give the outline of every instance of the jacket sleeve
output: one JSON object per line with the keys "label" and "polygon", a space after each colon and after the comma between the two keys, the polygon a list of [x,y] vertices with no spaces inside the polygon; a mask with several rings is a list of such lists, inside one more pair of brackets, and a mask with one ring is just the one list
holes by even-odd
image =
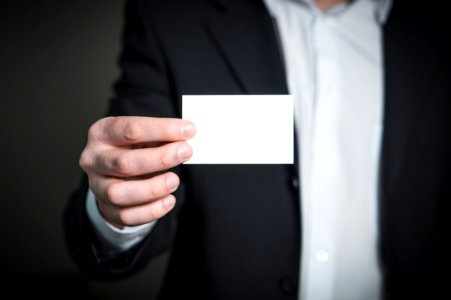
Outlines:
{"label": "jacket sleeve", "polygon": [[[114,86],[114,96],[109,105],[108,115],[134,115],[158,117],[179,117],[175,91],[171,91],[171,80],[165,67],[164,56],[159,48],[157,35],[153,27],[149,12],[145,16],[143,7],[144,1],[132,0],[126,2],[125,11],[125,24],[122,35],[122,51],[119,61],[120,77]],[[86,198],[88,186],[87,176],[83,174],[80,185],[72,194],[66,206],[63,218],[66,242],[69,253],[83,274],[91,278],[102,280],[120,279],[144,267],[150,258],[166,250],[170,244],[175,222],[175,217],[183,202],[183,183],[176,194],[177,204],[174,210],[160,220],[150,234],[138,245],[123,253],[108,253],[97,239],[86,213]],[[174,169],[175,173],[180,173],[178,169]]]}

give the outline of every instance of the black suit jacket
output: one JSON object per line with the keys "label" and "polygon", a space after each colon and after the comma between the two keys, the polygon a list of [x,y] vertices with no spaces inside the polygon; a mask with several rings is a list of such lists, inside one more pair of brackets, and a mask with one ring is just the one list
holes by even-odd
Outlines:
{"label": "black suit jacket", "polygon": [[[143,267],[148,259],[166,249],[173,241],[173,249],[161,299],[295,299],[297,295],[301,238],[298,190],[299,186],[295,167],[286,165],[193,165],[177,168],[183,182],[176,195],[178,200],[175,210],[161,220],[144,242],[127,252],[112,257],[104,253],[95,238],[85,212],[86,178],[72,196],[65,213],[65,224],[68,247],[79,268],[89,276],[102,279],[120,278]],[[389,299],[430,299],[444,291],[449,279],[449,261],[451,177],[451,138],[450,69],[448,47],[449,34],[440,25],[440,20],[408,3],[408,9],[396,1],[383,31],[385,68],[385,113],[380,178],[379,227],[380,239],[379,250],[384,282],[384,298]],[[163,117],[181,117],[181,94],[286,94],[287,90],[284,69],[272,20],[261,1],[243,0],[182,0],[142,1],[127,2],[123,53],[120,60],[122,76],[115,86],[116,96],[111,102],[109,113],[113,115],[139,115]]]}

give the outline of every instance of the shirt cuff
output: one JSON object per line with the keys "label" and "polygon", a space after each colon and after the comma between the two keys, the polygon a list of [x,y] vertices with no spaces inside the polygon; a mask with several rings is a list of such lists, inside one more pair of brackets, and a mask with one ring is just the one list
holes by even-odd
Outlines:
{"label": "shirt cuff", "polygon": [[112,225],[104,219],[99,210],[96,201],[95,196],[89,188],[86,199],[86,208],[88,217],[92,224],[93,224],[94,230],[97,236],[103,243],[107,249],[116,252],[123,252],[128,250],[143,240],[150,232],[156,224],[156,221],[137,226],[129,227],[124,227],[120,229]]}

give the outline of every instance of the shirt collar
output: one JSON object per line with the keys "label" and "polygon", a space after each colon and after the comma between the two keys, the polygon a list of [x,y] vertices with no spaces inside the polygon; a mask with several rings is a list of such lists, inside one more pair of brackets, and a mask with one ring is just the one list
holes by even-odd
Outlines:
{"label": "shirt collar", "polygon": [[[393,2],[393,0],[369,0],[375,2],[376,6],[375,13],[376,20],[383,26],[386,22],[390,13]],[[267,4],[271,7],[275,1],[293,1],[298,2],[311,7],[314,7],[314,0],[265,0]],[[363,0],[352,0],[355,1],[365,1]]]}
{"label": "shirt collar", "polygon": [[393,0],[373,0],[371,1],[376,1],[376,6],[377,4],[376,11],[376,17],[379,23],[381,24],[385,24],[387,20],[390,13],[393,2]]}

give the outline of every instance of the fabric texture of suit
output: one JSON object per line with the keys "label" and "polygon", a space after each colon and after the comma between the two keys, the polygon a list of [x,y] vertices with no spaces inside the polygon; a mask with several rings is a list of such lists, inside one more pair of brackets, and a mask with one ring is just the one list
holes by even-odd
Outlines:
{"label": "fabric texture of suit", "polygon": [[[301,222],[297,165],[190,165],[176,168],[182,183],[176,195],[178,201],[175,210],[159,221],[148,237],[140,244],[129,251],[112,257],[103,253],[87,218],[85,205],[87,182],[86,177],[69,201],[64,217],[68,249],[80,269],[90,277],[107,280],[123,277],[142,268],[149,259],[172,246],[171,258],[161,294],[161,299],[297,299],[301,242]],[[445,289],[449,278],[449,263],[451,180],[451,88],[448,38],[438,19],[421,10],[416,10],[413,3],[395,1],[389,19],[383,29],[385,81],[384,127],[380,171],[379,232],[380,237],[379,252],[384,281],[383,292],[385,299],[432,299],[440,292],[450,293]],[[284,68],[272,20],[261,1],[239,0],[173,0],[157,1],[131,0],[126,5],[126,24],[123,35],[124,48],[120,61],[122,75],[115,86],[116,95],[110,104],[109,114],[163,117],[181,117],[181,94],[287,94]]]}

